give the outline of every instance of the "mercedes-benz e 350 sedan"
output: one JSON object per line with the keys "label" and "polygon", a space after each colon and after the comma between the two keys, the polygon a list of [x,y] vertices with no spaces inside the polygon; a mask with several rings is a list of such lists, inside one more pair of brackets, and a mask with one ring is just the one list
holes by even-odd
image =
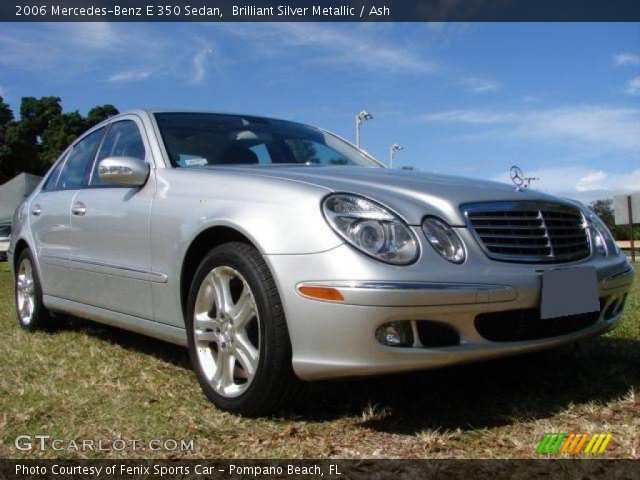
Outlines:
{"label": "mercedes-benz e 350 sedan", "polygon": [[108,119],[78,138],[60,157],[38,187],[16,211],[9,255],[15,275],[17,315],[23,329],[32,330],[56,323],[55,313],[72,314],[188,346],[196,376],[209,400],[222,408],[252,416],[272,411],[297,392],[302,381],[387,373],[431,368],[552,347],[609,330],[620,318],[634,272],[603,223],[587,207],[575,202],[505,184],[389,169],[334,134],[301,124],[246,115],[164,111],[134,111]]}

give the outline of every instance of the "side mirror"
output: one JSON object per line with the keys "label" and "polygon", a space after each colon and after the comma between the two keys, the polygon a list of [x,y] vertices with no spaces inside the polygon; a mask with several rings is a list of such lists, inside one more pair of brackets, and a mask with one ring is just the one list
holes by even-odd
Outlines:
{"label": "side mirror", "polygon": [[98,173],[101,180],[106,183],[121,186],[138,187],[145,184],[150,172],[150,168],[149,164],[139,159],[131,157],[107,157],[99,162],[98,169]]}

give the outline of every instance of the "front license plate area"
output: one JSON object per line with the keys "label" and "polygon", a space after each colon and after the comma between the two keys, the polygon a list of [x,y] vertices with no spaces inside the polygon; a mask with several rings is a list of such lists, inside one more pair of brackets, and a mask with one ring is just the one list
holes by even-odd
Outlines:
{"label": "front license plate area", "polygon": [[599,305],[597,275],[595,267],[580,267],[564,269],[554,269],[543,271],[542,278],[541,319],[553,318],[599,311]]}

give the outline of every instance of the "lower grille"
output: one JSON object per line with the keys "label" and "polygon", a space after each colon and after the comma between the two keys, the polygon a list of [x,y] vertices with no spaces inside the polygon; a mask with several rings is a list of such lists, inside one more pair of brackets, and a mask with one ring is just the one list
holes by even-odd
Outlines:
{"label": "lower grille", "polygon": [[475,327],[479,334],[487,340],[497,342],[511,342],[533,340],[548,338],[574,333],[594,325],[599,320],[600,312],[592,312],[548,319],[541,319],[539,309],[523,309],[498,312],[484,313],[475,317]]}
{"label": "lower grille", "polygon": [[445,347],[459,345],[460,341],[460,337],[456,330],[451,326],[438,322],[421,320],[423,321],[415,321],[420,342],[425,347]]}
{"label": "lower grille", "polygon": [[554,263],[573,261],[588,257],[590,253],[590,243],[582,214],[576,207],[545,202],[500,202],[465,205],[462,208],[472,231],[489,257],[497,260],[529,263],[548,262]]}

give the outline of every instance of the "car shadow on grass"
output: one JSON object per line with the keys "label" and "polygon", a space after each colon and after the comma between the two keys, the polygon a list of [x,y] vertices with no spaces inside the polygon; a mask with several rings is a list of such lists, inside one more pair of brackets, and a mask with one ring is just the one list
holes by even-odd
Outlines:
{"label": "car shadow on grass", "polygon": [[67,331],[71,331],[82,332],[93,337],[119,346],[127,350],[131,350],[149,355],[181,368],[190,370],[191,366],[187,349],[179,346],[130,331],[80,318],[69,316],[60,317],[60,322],[59,326],[56,330],[52,330],[51,333]]}
{"label": "car shadow on grass", "polygon": [[429,429],[466,431],[508,425],[524,421],[551,417],[569,406],[594,402],[603,404],[627,395],[630,389],[640,390],[640,341],[608,337],[600,337],[546,351],[429,371],[345,382],[327,382],[312,386],[314,393],[308,406],[296,414],[308,420],[322,421],[359,413],[362,417],[361,426],[378,431],[410,435]]}
{"label": "car shadow on grass", "polygon": [[[628,394],[631,387],[640,392],[640,341],[606,336],[586,340],[551,350],[428,371],[368,378],[310,383],[303,400],[274,416],[280,420],[326,422],[346,417],[361,417],[361,427],[383,432],[411,435],[429,429],[466,431],[513,424],[519,422],[551,417],[572,404],[577,405],[593,402],[604,404]],[[62,331],[80,331],[98,339],[158,358],[183,369],[191,369],[187,349],[142,335],[86,320],[71,317],[64,320]]]}

